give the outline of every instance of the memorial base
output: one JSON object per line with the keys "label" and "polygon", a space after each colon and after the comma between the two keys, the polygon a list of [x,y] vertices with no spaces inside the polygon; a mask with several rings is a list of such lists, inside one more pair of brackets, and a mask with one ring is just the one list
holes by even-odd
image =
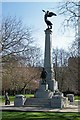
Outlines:
{"label": "memorial base", "polygon": [[51,99],[43,98],[30,98],[26,99],[24,106],[32,106],[33,108],[33,106],[46,107],[50,107],[51,105],[50,106],[51,102],[50,104]]}
{"label": "memorial base", "polygon": [[52,93],[49,89],[48,91],[48,84],[44,83],[43,85],[42,81],[40,81],[39,88],[36,92],[34,96],[34,98],[32,98],[26,99],[24,106],[39,106],[50,107],[50,102],[53,95],[53,91]]}
{"label": "memorial base", "polygon": [[62,108],[66,106],[66,99],[64,98],[62,93],[58,91],[54,92],[56,93],[50,91],[48,88],[48,84],[46,83],[42,83],[44,82],[40,81],[39,86],[39,88],[36,92],[34,96],[34,98],[30,98],[26,99],[24,106],[36,106],[45,107],[58,108]]}
{"label": "memorial base", "polygon": [[34,96],[37,98],[48,98],[46,99],[52,98],[53,94],[53,92],[51,92],[48,88],[48,84],[44,83],[44,84],[41,82],[40,81],[39,88],[36,92]]}

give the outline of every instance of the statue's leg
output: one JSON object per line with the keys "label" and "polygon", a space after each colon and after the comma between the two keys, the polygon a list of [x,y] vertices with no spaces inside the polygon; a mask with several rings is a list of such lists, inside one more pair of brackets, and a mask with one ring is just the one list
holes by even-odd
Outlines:
{"label": "statue's leg", "polygon": [[46,82],[45,78],[42,79],[42,84],[45,84]]}

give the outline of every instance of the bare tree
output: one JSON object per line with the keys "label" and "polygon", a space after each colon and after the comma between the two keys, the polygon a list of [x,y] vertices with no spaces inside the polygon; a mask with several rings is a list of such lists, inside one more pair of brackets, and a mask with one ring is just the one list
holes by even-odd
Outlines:
{"label": "bare tree", "polygon": [[[60,86],[61,88],[59,89],[63,89],[63,85],[65,89],[66,88],[68,88],[65,86],[69,86],[70,89],[76,91],[78,91],[80,87],[80,86],[77,85],[80,83],[79,70],[79,66],[80,50],[80,2],[77,2],[68,1],[60,3],[59,3],[57,7],[58,8],[58,12],[60,16],[64,16],[64,20],[62,22],[61,27],[64,28],[64,33],[66,29],[67,31],[69,27],[70,31],[72,29],[74,29],[75,36],[72,45],[70,45],[68,54],[65,59],[65,62],[64,63],[70,58],[68,57],[72,57],[72,59],[73,59],[77,58],[75,59],[79,61],[76,64],[75,60],[72,64],[72,67],[70,67],[70,64],[69,66],[67,61],[67,66],[64,65],[66,64],[63,64],[64,52],[65,51],[60,52],[60,56],[61,59],[59,60],[61,64],[61,67],[58,67],[58,71],[59,69],[58,73],[59,73],[58,77],[60,81],[59,80]],[[56,60],[58,61],[58,55],[59,53],[57,53],[56,56],[57,59]],[[74,89],[79,88],[76,90]],[[58,66],[58,62],[57,63]],[[60,79],[61,77],[61,81]]]}
{"label": "bare tree", "polygon": [[32,36],[32,33],[31,28],[27,27],[23,27],[22,21],[17,19],[16,17],[7,17],[2,20],[2,25],[0,29],[0,36],[2,36],[1,39],[2,39],[0,43],[1,43],[2,48],[0,52],[0,55],[2,55],[3,71],[2,75],[3,73],[2,82],[3,80],[2,88],[3,90],[8,89],[18,89],[16,90],[20,89],[21,91],[25,89],[27,85],[28,88],[32,82],[34,83],[35,77],[37,80],[37,71],[30,69],[33,66],[37,66],[41,65],[41,51],[39,47],[38,47],[34,44],[34,40]]}
{"label": "bare tree", "polygon": [[42,56],[41,49],[40,48],[36,46],[32,46],[29,50],[24,52],[22,55],[23,60],[24,64],[30,66],[35,66],[33,67],[38,66],[42,66],[43,65],[42,60]]}
{"label": "bare tree", "polygon": [[65,76],[67,69],[65,69],[68,65],[68,60],[69,56],[68,52],[64,51],[66,50],[60,49],[56,48],[58,49],[53,49],[53,62],[55,63],[54,70],[55,74],[55,78],[58,82],[59,84],[59,89],[62,90],[63,90],[63,86],[65,85],[66,81],[65,80]]}
{"label": "bare tree", "polygon": [[15,62],[11,62],[11,65],[9,62],[9,66],[4,67],[3,70],[3,81],[2,88],[3,92],[5,90],[15,91],[14,92],[16,91],[22,93],[24,93],[22,92],[26,90],[24,89],[28,89],[31,90],[31,89],[35,90],[37,88],[40,76],[40,72],[39,68],[27,66],[28,67],[24,66],[21,66],[17,65],[16,60]]}
{"label": "bare tree", "polygon": [[[72,27],[72,28],[75,28],[77,26],[78,17],[80,16],[78,15],[78,7],[80,6],[78,2],[66,1],[66,2],[62,2],[59,4],[59,6],[58,6],[58,12],[59,12],[59,15],[62,15],[65,16],[64,22],[62,24],[64,25],[65,28],[67,26],[67,27]],[[64,24],[63,24],[64,23]]]}
{"label": "bare tree", "polygon": [[17,18],[15,17],[6,17],[8,18],[3,18],[2,23],[2,25],[0,29],[0,36],[2,36],[2,38],[1,42],[0,42],[2,46],[2,50],[0,51],[0,55],[2,55],[2,60],[3,62],[8,60],[12,55],[15,55],[17,61],[17,57],[20,62],[23,61],[27,64],[31,64],[32,67],[32,65],[41,64],[39,63],[41,60],[41,49],[34,44],[34,38],[32,36],[32,32],[31,28],[25,26],[24,28],[22,21],[23,20],[17,20]]}
{"label": "bare tree", "polygon": [[58,6],[58,11],[59,15],[64,16],[64,21],[63,19],[62,26],[64,27],[61,27],[65,29],[63,30],[68,30],[69,27],[71,31],[71,28],[75,30],[74,31],[75,35],[74,40],[71,46],[70,45],[70,50],[68,50],[72,52],[70,53],[72,57],[73,56],[79,56],[80,46],[79,48],[80,44],[80,0],[79,2],[75,2],[71,1],[68,0],[68,1],[60,3]]}
{"label": "bare tree", "polygon": [[67,51],[63,49],[60,49],[56,48],[58,49],[53,49],[53,62],[55,65],[57,67],[62,66],[60,67],[65,66],[67,66],[68,62],[68,58],[70,57],[69,52],[67,52]]}
{"label": "bare tree", "polygon": [[2,25],[0,31],[0,36],[2,36],[2,40],[1,43],[2,47],[1,54],[2,52],[2,57],[6,57],[4,56],[12,54],[14,53],[15,54],[22,53],[20,52],[26,51],[28,50],[30,45],[32,44],[33,40],[33,39],[31,35],[31,29],[27,27],[27,29],[25,26],[24,28],[21,20],[17,20],[16,17],[6,17],[8,18],[3,18],[2,23]]}

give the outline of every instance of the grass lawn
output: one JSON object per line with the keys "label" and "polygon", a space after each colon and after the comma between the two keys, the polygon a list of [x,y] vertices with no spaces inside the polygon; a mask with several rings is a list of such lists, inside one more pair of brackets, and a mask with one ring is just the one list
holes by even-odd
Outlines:
{"label": "grass lawn", "polygon": [[[34,97],[34,94],[27,94],[23,96],[27,97],[26,98]],[[10,102],[13,102],[15,97],[16,96],[9,96]],[[5,102],[4,96],[0,96],[0,102]]]}
{"label": "grass lawn", "polygon": [[[24,96],[27,98],[34,97],[34,94],[25,94]],[[0,96],[0,102],[5,102],[4,96]],[[9,96],[10,100],[10,102],[13,102],[14,101],[14,97],[16,96]],[[80,100],[80,96],[75,96],[75,100]]]}
{"label": "grass lawn", "polygon": [[80,100],[80,96],[75,96],[75,100]]}
{"label": "grass lawn", "polygon": [[2,112],[2,120],[80,120],[80,113],[64,113],[50,112]]}

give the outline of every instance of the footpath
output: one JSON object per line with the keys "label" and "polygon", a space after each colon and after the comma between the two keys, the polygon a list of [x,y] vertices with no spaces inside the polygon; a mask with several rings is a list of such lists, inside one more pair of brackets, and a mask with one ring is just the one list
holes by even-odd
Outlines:
{"label": "footpath", "polygon": [[[48,112],[80,112],[80,105],[78,104],[74,105],[70,105],[65,108],[59,109],[55,109],[51,108],[39,107],[40,106],[36,107],[38,106],[33,107],[35,106],[31,107],[32,106],[28,107],[24,106],[20,107],[16,107],[15,108],[14,103],[12,103],[9,105],[4,105],[4,103],[0,103],[0,111],[25,111],[23,112],[30,111],[35,111]],[[77,103],[78,103],[78,102],[77,101]]]}

